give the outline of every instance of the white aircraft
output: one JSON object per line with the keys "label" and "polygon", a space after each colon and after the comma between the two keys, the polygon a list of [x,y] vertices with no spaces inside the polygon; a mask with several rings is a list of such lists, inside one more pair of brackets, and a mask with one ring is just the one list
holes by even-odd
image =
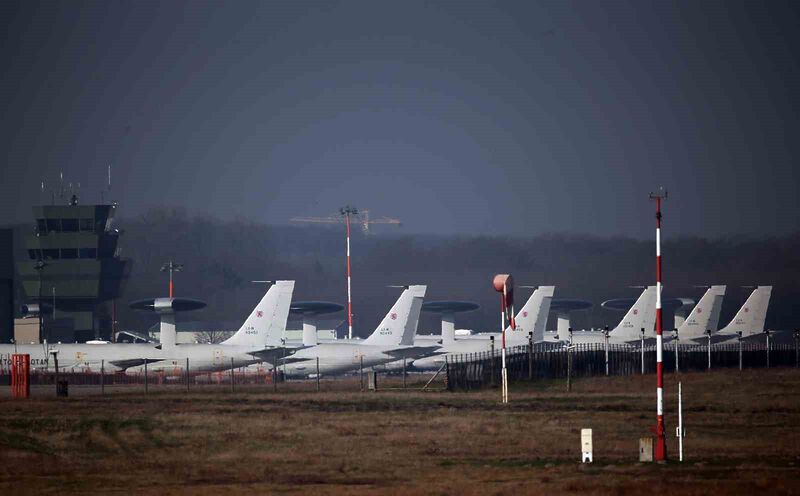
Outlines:
{"label": "white aircraft", "polygon": [[[506,343],[507,347],[527,345],[530,332],[534,343],[542,342],[544,338],[544,332],[555,286],[540,286],[535,290],[522,308],[515,317],[516,329],[506,328]],[[484,334],[471,336],[467,339],[457,339],[453,337],[443,336],[443,344],[437,351],[437,355],[415,360],[411,365],[415,370],[439,370],[446,361],[457,355],[486,352],[491,351],[492,346],[491,336],[495,338],[494,349],[499,351],[502,345],[500,341],[500,333],[495,334]]]}
{"label": "white aircraft", "polygon": [[[15,353],[30,354],[32,368],[45,370],[54,367],[53,355],[57,353],[59,370],[100,371],[102,361],[106,372],[126,371],[126,373],[143,372],[146,359],[148,371],[161,371],[169,374],[185,372],[187,357],[191,373],[224,370],[266,361],[271,361],[290,352],[279,341],[286,324],[295,281],[277,281],[267,292],[238,331],[228,340],[220,344],[174,344],[174,338],[170,339],[170,332],[174,333],[174,319],[162,319],[162,334],[166,339],[166,343],[114,344],[102,341],[76,344],[0,345],[0,366],[6,368],[10,362],[10,355]],[[170,303],[167,299],[155,299],[150,306],[163,308]]]}
{"label": "white aircraft", "polygon": [[[649,286],[641,294],[616,327],[609,331],[609,344],[622,344],[641,343],[642,334],[640,330],[645,329],[645,339],[654,339],[656,292],[656,286]],[[547,335],[547,342],[560,342],[566,344],[599,344],[605,342],[605,335],[600,332],[574,333],[570,336],[562,331],[560,335]]]}
{"label": "white aircraft", "polygon": [[721,342],[735,339],[739,337],[746,338],[758,335],[764,332],[766,316],[771,295],[772,286],[758,286],[751,294],[728,325],[712,335],[712,343]]}
{"label": "white aircraft", "polygon": [[315,377],[317,373],[317,359],[319,362],[319,375],[332,375],[357,370],[361,367],[367,368],[404,358],[416,358],[433,353],[439,346],[414,346],[414,340],[426,287],[423,285],[407,286],[394,305],[371,335],[363,340],[340,340],[333,342],[325,342],[300,349],[290,356],[277,361],[279,369],[289,377]]}
{"label": "white aircraft", "polygon": [[[693,345],[700,343],[706,342],[708,338],[708,331],[715,332],[718,327],[720,311],[726,289],[726,285],[716,285],[710,287],[692,310],[687,318],[678,329],[678,344]],[[669,336],[670,341],[674,341],[674,336]]]}

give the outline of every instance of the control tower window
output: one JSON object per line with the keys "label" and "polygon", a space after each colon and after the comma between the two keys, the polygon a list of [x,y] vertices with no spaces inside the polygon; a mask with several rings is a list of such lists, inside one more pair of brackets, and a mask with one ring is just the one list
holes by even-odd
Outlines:
{"label": "control tower window", "polygon": [[43,234],[47,232],[46,223],[45,219],[37,219],[37,230],[38,232]]}
{"label": "control tower window", "polygon": [[59,250],[57,249],[44,249],[43,251],[42,249],[43,259],[46,260],[55,260],[59,259]]}
{"label": "control tower window", "polygon": [[70,248],[72,249],[61,249],[61,258],[64,259],[74,259],[78,258],[78,249]]}
{"label": "control tower window", "polygon": [[79,227],[78,219],[62,219],[62,230],[65,232],[77,232]]}
{"label": "control tower window", "polygon": [[93,229],[94,219],[89,219],[83,218],[85,219],[80,219],[80,230],[83,231],[93,231]]}
{"label": "control tower window", "polygon": [[83,259],[96,259],[97,257],[97,250],[94,248],[81,248],[80,251],[80,258]]}
{"label": "control tower window", "polygon": [[61,220],[59,219],[47,219],[46,222],[47,227],[47,231],[59,232],[61,229]]}

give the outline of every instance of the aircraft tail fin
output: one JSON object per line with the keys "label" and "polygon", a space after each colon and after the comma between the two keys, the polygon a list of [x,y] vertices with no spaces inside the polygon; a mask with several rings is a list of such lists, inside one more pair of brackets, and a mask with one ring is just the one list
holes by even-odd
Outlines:
{"label": "aircraft tail fin", "polygon": [[766,317],[769,301],[771,296],[772,286],[758,286],[751,294],[737,313],[731,322],[724,328],[719,331],[720,334],[737,334],[741,332],[743,337],[761,333],[764,329]]}
{"label": "aircraft tail fin", "polygon": [[363,343],[367,345],[397,346],[402,345],[412,345],[416,332],[423,301],[426,290],[426,285],[413,285],[407,287],[375,330]]}
{"label": "aircraft tail fin", "polygon": [[726,288],[724,285],[717,285],[709,288],[691,312],[684,322],[678,329],[678,335],[679,339],[696,339],[706,336],[706,330],[716,331],[718,325],[720,312]]}
{"label": "aircraft tail fin", "polygon": [[446,346],[451,345],[456,342],[455,335],[455,318],[454,314],[443,314],[441,321],[441,329],[442,345]]}
{"label": "aircraft tail fin", "polygon": [[533,343],[543,342],[546,323],[555,289],[555,286],[539,286],[531,295],[516,316],[516,328],[507,327],[506,332],[507,340],[517,342],[523,342],[527,344],[528,337],[528,333],[533,333]]}
{"label": "aircraft tail fin", "polygon": [[642,292],[640,296],[628,311],[617,326],[609,333],[609,335],[627,340],[636,340],[641,338],[641,329],[645,329],[645,337],[652,337],[655,325],[655,315],[657,294],[657,290],[656,286],[649,286]]}
{"label": "aircraft tail fin", "polygon": [[231,345],[251,346],[255,348],[262,348],[266,346],[276,346],[281,344],[281,339],[286,327],[295,281],[275,281],[238,331],[222,344]]}

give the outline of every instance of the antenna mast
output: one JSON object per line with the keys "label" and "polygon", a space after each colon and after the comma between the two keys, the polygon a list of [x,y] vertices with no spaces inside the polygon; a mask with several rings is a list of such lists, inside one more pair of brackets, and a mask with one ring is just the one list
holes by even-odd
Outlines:
{"label": "antenna mast", "polygon": [[661,249],[661,200],[667,198],[667,193],[662,187],[655,193],[650,193],[650,199],[655,200],[656,206],[656,337],[657,341],[656,346],[657,357],[656,364],[657,386],[657,422],[655,430],[656,440],[655,461],[663,461],[667,460],[665,429],[663,411],[663,362],[662,313],[662,300],[661,296],[662,288]]}

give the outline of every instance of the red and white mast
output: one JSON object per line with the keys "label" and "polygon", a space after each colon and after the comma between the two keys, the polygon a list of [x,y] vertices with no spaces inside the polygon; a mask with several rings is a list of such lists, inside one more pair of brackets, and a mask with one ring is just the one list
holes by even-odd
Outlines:
{"label": "red and white mast", "polygon": [[667,197],[666,191],[662,187],[658,192],[650,194],[650,198],[655,200],[656,204],[656,315],[656,337],[657,357],[656,364],[657,386],[657,422],[655,430],[656,438],[655,461],[663,461],[667,460],[665,431],[663,409],[663,374],[662,303],[661,295],[662,291],[661,242],[661,200]]}
{"label": "red and white mast", "polygon": [[351,228],[350,215],[358,215],[358,210],[348,205],[340,209],[340,213],[345,216],[346,230],[346,255],[347,277],[347,289],[348,311],[348,339],[352,339],[353,336],[352,314],[351,283],[351,259],[350,244]]}
{"label": "red and white mast", "polygon": [[169,293],[169,298],[174,298],[174,290],[173,273],[181,271],[184,265],[175,263],[171,260],[161,266],[161,272],[168,271],[169,275],[169,288],[168,286]]}

